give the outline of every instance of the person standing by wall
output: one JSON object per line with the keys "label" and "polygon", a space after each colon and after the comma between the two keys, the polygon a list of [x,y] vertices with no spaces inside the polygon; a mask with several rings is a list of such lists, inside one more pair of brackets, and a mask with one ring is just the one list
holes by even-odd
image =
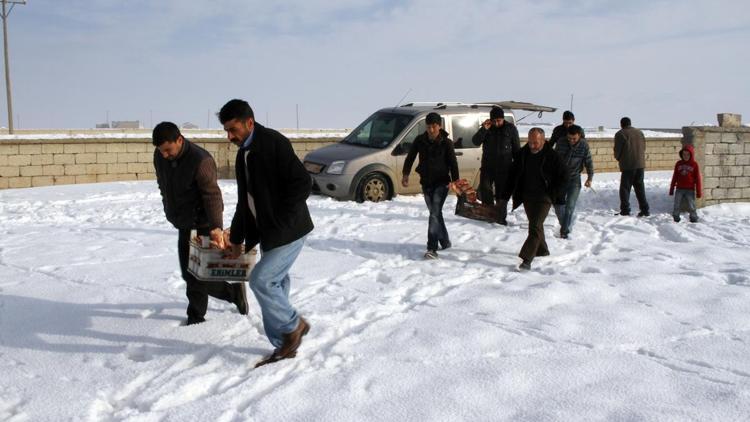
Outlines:
{"label": "person standing by wall", "polygon": [[305,237],[313,230],[313,223],[306,202],[312,187],[312,179],[295,153],[289,140],[277,131],[263,126],[255,121],[253,110],[245,100],[233,99],[226,103],[219,112],[219,118],[230,142],[240,147],[237,154],[235,167],[238,192],[238,200],[231,226],[230,240],[233,258],[240,255],[243,242],[247,252],[259,244],[261,256],[250,274],[250,286],[261,308],[264,330],[274,349],[273,353],[257,363],[255,367],[285,359],[294,358],[304,336],[309,332],[310,324],[300,316],[289,300],[291,284],[289,272],[304,244]]}
{"label": "person standing by wall", "polygon": [[162,122],[153,128],[152,142],[155,147],[153,162],[166,218],[178,231],[178,255],[182,277],[186,283],[186,295],[188,299],[187,316],[187,326],[204,322],[208,301],[208,296],[234,303],[241,315],[248,314],[245,283],[205,282],[198,280],[188,272],[189,246],[191,230],[196,229],[199,235],[209,236],[216,245],[223,249],[223,206],[222,195],[217,183],[217,172],[214,160],[207,151],[184,138],[175,124],[171,122]]}
{"label": "person standing by wall", "polygon": [[680,159],[676,162],[670,186],[669,195],[674,195],[673,218],[675,222],[681,222],[680,213],[683,201],[687,203],[689,214],[689,221],[695,224],[698,220],[695,201],[696,197],[701,199],[702,193],[702,186],[700,168],[694,157],[694,149],[692,145],[685,145],[680,152]]}
{"label": "person standing by wall", "polygon": [[559,154],[562,161],[568,169],[568,176],[563,189],[563,197],[564,203],[554,205],[556,215],[560,224],[560,235],[562,239],[567,239],[575,221],[575,210],[581,187],[581,173],[584,167],[587,173],[587,179],[584,184],[587,187],[591,187],[594,171],[592,156],[587,141],[582,138],[583,130],[579,125],[572,125],[567,128],[567,137],[559,140],[555,146],[555,151]]}
{"label": "person standing by wall", "polygon": [[630,197],[631,188],[634,189],[640,210],[637,217],[647,217],[651,215],[645,192],[644,179],[645,157],[645,138],[641,130],[633,127],[629,117],[623,117],[620,122],[621,128],[614,136],[614,157],[618,162],[621,175],[619,191],[620,201],[620,215],[626,216],[631,214]]}
{"label": "person standing by wall", "polygon": [[452,247],[442,213],[443,206],[452,183],[459,179],[458,165],[452,141],[448,137],[448,133],[442,129],[441,124],[442,120],[439,114],[432,112],[426,116],[426,131],[415,138],[404,162],[402,181],[403,187],[408,187],[409,177],[414,160],[418,155],[419,161],[416,170],[420,177],[420,183],[429,214],[427,246],[427,250],[423,257],[427,259],[438,259],[437,248],[439,243],[442,250]]}
{"label": "person standing by wall", "polygon": [[497,223],[507,226],[507,201],[502,198],[502,194],[507,185],[511,165],[513,161],[513,157],[520,149],[520,140],[516,126],[504,120],[504,110],[499,107],[493,107],[490,111],[490,118],[484,121],[482,125],[472,139],[473,145],[482,146],[482,157],[481,161],[479,195],[483,204],[494,205],[496,200],[498,213]]}
{"label": "person standing by wall", "polygon": [[513,198],[513,210],[522,204],[529,223],[528,235],[519,253],[522,262],[517,269],[521,271],[530,270],[533,259],[539,256],[548,256],[550,252],[545,239],[544,230],[544,222],[554,201],[558,201],[562,193],[562,188],[567,175],[567,171],[559,156],[545,141],[545,133],[541,128],[535,127],[529,131],[527,144],[516,154],[510,174],[510,180],[502,196],[507,200]]}

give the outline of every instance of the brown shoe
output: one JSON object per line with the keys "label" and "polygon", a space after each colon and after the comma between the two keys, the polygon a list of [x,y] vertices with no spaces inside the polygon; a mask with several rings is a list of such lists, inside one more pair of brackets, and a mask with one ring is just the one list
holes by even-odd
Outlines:
{"label": "brown shoe", "polygon": [[273,354],[278,354],[280,359],[293,358],[302,341],[302,337],[306,335],[309,332],[310,326],[304,318],[300,317],[297,328],[292,332],[283,335],[283,342],[280,348]]}
{"label": "brown shoe", "polygon": [[285,358],[280,356],[278,353],[279,349],[277,349],[270,355],[265,357],[259,361],[255,364],[254,369],[268,364],[277,362],[284,359],[290,359],[296,357],[296,352],[293,353]]}
{"label": "brown shoe", "polygon": [[233,285],[233,299],[232,303],[236,305],[238,312],[242,315],[248,315],[248,304],[247,300],[245,282],[241,282]]}

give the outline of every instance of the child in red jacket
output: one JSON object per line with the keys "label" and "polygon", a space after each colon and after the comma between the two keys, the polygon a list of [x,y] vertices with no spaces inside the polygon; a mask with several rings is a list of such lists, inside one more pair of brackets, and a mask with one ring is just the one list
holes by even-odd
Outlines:
{"label": "child in red jacket", "polygon": [[675,195],[674,201],[673,216],[675,222],[681,221],[680,213],[683,200],[687,203],[689,214],[689,220],[692,224],[698,221],[695,203],[695,198],[701,198],[702,194],[701,176],[699,166],[694,157],[694,150],[692,145],[685,145],[680,152],[681,159],[675,164],[674,172],[670,186],[669,195]]}

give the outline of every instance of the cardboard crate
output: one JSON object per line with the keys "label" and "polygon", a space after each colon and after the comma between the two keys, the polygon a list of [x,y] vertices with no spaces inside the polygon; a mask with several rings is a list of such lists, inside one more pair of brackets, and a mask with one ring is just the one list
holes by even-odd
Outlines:
{"label": "cardboard crate", "polygon": [[217,249],[204,247],[192,237],[190,242],[188,271],[201,281],[236,282],[244,282],[249,280],[250,273],[255,265],[257,252],[255,248],[249,252],[241,254],[237,259],[224,258],[224,251]]}

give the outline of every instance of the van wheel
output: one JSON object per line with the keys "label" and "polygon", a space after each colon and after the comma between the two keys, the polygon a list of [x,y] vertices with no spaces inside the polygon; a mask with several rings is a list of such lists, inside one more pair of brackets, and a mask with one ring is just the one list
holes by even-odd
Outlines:
{"label": "van wheel", "polygon": [[391,193],[391,189],[388,181],[385,176],[379,173],[370,173],[363,178],[359,185],[357,196],[357,201],[362,202],[367,201],[378,202],[390,199]]}

